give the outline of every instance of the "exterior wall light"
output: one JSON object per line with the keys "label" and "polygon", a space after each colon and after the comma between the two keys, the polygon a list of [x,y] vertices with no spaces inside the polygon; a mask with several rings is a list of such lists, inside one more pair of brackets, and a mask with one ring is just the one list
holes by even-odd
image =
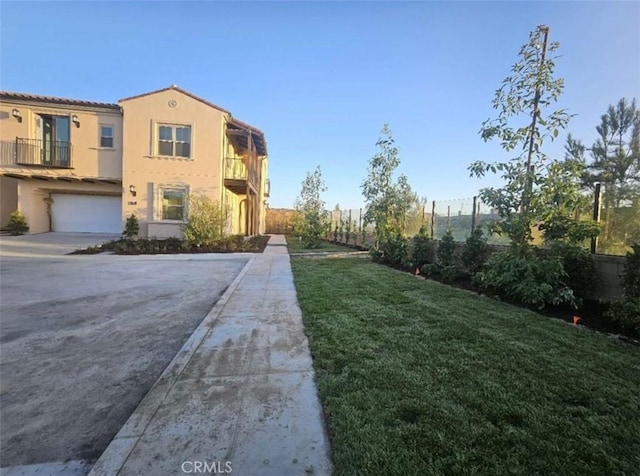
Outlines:
{"label": "exterior wall light", "polygon": [[22,122],[22,117],[19,110],[15,108],[12,111],[12,116],[18,120],[18,122]]}
{"label": "exterior wall light", "polygon": [[129,190],[132,196],[135,197],[137,195],[136,188],[134,185],[130,185]]}
{"label": "exterior wall light", "polygon": [[72,122],[77,126],[75,127],[80,127],[79,119],[77,115],[73,115],[71,118]]}

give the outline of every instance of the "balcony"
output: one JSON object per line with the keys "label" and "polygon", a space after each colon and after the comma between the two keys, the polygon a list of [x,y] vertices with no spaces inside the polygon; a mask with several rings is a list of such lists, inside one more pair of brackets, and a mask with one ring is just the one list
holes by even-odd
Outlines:
{"label": "balcony", "polygon": [[38,139],[34,139],[16,138],[16,141],[2,141],[2,164],[8,165],[7,162],[12,162],[17,165],[33,167],[59,168],[68,169],[73,168],[71,159],[72,151],[72,144],[67,141],[45,141]]}
{"label": "balcony", "polygon": [[237,194],[246,194],[248,187],[252,188],[254,192],[257,192],[258,177],[257,170],[251,167],[247,167],[246,163],[246,159],[234,158],[225,158],[224,175],[224,184],[228,189]]}

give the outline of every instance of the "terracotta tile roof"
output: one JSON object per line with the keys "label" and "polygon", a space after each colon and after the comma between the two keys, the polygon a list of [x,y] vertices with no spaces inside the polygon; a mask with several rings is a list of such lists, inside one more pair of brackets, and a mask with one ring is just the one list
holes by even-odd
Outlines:
{"label": "terracotta tile roof", "polygon": [[172,86],[149,92],[125,98],[119,100],[119,102],[122,102],[143,97],[162,92],[170,90],[175,90],[200,102],[211,107],[219,110],[226,113],[230,114],[229,111],[206,100],[187,91],[180,88],[176,85],[172,85]]}
{"label": "terracotta tile roof", "polygon": [[51,96],[36,95],[32,94],[6,91],[0,91],[0,100],[14,100],[32,102],[41,102],[55,104],[92,107],[120,110],[120,106],[117,104],[75,99],[63,98]]}

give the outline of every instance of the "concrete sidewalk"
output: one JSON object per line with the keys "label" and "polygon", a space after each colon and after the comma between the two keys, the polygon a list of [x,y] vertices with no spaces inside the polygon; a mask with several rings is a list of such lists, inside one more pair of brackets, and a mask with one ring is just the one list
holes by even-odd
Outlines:
{"label": "concrete sidewalk", "polygon": [[329,449],[313,377],[312,363],[299,309],[284,235],[274,235],[264,253],[252,258],[165,371],[92,469],[90,475],[183,474],[196,473],[246,475],[331,475]]}

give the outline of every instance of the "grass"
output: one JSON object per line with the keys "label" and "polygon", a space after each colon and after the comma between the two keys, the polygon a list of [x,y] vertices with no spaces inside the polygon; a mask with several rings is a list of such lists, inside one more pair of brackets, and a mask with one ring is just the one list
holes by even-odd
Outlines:
{"label": "grass", "polygon": [[640,347],[525,310],[431,281],[417,279],[364,259],[348,259],[292,260],[295,282],[314,361],[318,389],[327,419],[336,475],[553,474],[569,475],[640,474]]}
{"label": "grass", "polygon": [[286,235],[287,246],[289,253],[306,253],[329,252],[354,252],[359,250],[346,246],[323,241],[321,244],[320,248],[309,249],[304,247],[304,242],[301,241],[296,237],[290,235]]}

